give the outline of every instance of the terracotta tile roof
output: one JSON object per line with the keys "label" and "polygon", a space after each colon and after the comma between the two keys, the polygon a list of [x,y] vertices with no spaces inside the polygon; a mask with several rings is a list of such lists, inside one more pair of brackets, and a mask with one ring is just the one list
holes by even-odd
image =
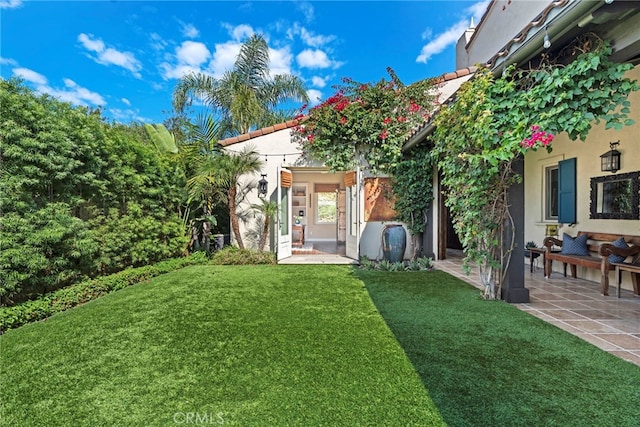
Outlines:
{"label": "terracotta tile roof", "polygon": [[224,139],[219,141],[219,144],[225,147],[231,145],[246,141],[255,138],[272,133],[278,131],[286,129],[291,128],[299,124],[300,120],[294,119],[285,122],[266,127],[247,133]]}

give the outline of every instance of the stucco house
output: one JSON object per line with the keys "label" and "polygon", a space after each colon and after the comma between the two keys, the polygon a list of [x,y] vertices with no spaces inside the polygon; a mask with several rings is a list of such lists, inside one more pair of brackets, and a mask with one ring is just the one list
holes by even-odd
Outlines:
{"label": "stucco house", "polygon": [[[279,261],[297,253],[312,253],[315,247],[323,247],[325,252],[333,252],[355,260],[365,257],[372,259],[383,259],[382,233],[385,227],[392,225],[403,225],[394,220],[394,213],[387,197],[388,177],[371,174],[366,168],[354,170],[332,172],[319,160],[308,160],[292,137],[292,130],[298,123],[295,119],[220,141],[221,145],[229,152],[239,152],[249,147],[258,152],[264,166],[260,175],[243,177],[239,185],[256,185],[261,178],[268,182],[267,200],[278,201],[280,212],[270,244],[270,249],[275,250]],[[440,76],[437,87],[439,102],[446,102],[461,85],[473,75],[475,67],[467,67],[456,72]],[[240,210],[246,210],[249,206],[260,202],[258,191],[254,188],[241,204]],[[405,259],[411,258],[413,251],[411,240],[405,228],[406,242]],[[241,225],[241,232],[246,233],[251,226],[250,222]],[[425,171],[425,179],[432,179],[431,171]]]}
{"label": "stucco house", "polygon": [[[619,131],[605,130],[603,125],[594,125],[586,141],[572,141],[564,134],[555,137],[551,154],[543,150],[528,153],[519,166],[524,183],[512,187],[511,196],[516,232],[516,249],[503,290],[503,299],[512,302],[528,302],[528,292],[524,285],[525,270],[524,243],[532,240],[540,246],[545,235],[567,233],[573,235],[585,230],[634,235],[640,235],[640,222],[637,205],[629,215],[611,215],[598,212],[597,203],[590,198],[594,187],[594,198],[603,197],[596,193],[615,177],[637,180],[640,169],[640,93],[631,94],[631,116],[636,123]],[[291,121],[221,141],[228,151],[238,151],[251,144],[263,157],[265,166],[262,172],[269,184],[267,198],[278,201],[281,208],[270,246],[278,253],[278,259],[286,258],[304,242],[335,243],[345,256],[357,259],[361,256],[379,259],[382,253],[381,231],[392,220],[379,212],[372,216],[371,192],[377,184],[374,177],[361,170],[331,173],[319,162],[307,163],[291,137],[291,129],[297,122]],[[522,66],[543,53],[553,55],[582,34],[592,32],[612,44],[614,61],[631,63],[635,66],[627,75],[632,79],[640,79],[640,1],[595,1],[561,0],[551,1],[492,0],[477,26],[471,25],[461,36],[456,46],[456,71],[441,76],[441,101],[453,100],[457,89],[472,76],[475,64],[484,64],[498,76],[507,65],[516,64]],[[425,171],[425,178],[434,181],[434,201],[422,242],[425,253],[439,259],[447,258],[447,249],[457,246],[436,172]],[[575,166],[575,186],[570,198],[575,207],[575,217],[567,219],[558,216],[558,173],[567,159]],[[610,150],[610,142],[619,141],[617,149],[621,154],[621,166],[615,174],[601,171],[601,155]],[[404,149],[409,156],[415,146],[434,131],[432,123],[427,123],[407,139]],[[596,282],[600,278],[598,270],[581,269],[578,276]],[[326,204],[335,206],[335,214],[322,216],[321,207]],[[255,189],[247,197],[246,204],[255,203],[260,199]],[[260,180],[261,176],[243,177],[244,183]],[[625,275],[622,287],[631,288],[631,279]],[[413,250],[409,243],[404,256],[409,258]]]}

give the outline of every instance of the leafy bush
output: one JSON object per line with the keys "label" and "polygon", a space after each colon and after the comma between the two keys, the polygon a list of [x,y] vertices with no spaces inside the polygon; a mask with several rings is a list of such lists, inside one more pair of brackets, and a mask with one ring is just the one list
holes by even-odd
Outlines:
{"label": "leafy bush", "polygon": [[274,253],[268,252],[259,252],[248,249],[241,249],[231,246],[227,246],[214,254],[211,261],[212,264],[223,265],[246,265],[269,264],[276,264],[277,261]]}
{"label": "leafy bush", "polygon": [[360,262],[360,268],[364,270],[372,270],[396,272],[399,271],[428,271],[434,269],[432,258],[421,257],[410,261],[402,262],[391,262],[384,259],[379,261],[371,260],[366,257],[361,257]]}
{"label": "leafy bush", "polygon": [[22,301],[38,294],[43,294],[87,277],[92,270],[92,259],[98,251],[98,245],[88,235],[86,224],[78,218],[71,216],[69,206],[64,203],[50,203],[41,209],[21,215],[13,212],[7,213],[0,218],[0,271],[0,301],[4,305],[9,303]]}
{"label": "leafy bush", "polygon": [[421,257],[415,259],[408,262],[405,268],[408,271],[418,271],[433,270],[434,267],[432,258]]}
{"label": "leafy bush", "polygon": [[115,274],[81,282],[53,292],[34,300],[10,307],[0,307],[0,333],[13,328],[32,322],[44,319],[52,315],[95,299],[107,294],[189,265],[203,264],[207,262],[206,256],[202,253],[197,253],[188,257],[171,259],[152,265],[136,268],[128,269]]}

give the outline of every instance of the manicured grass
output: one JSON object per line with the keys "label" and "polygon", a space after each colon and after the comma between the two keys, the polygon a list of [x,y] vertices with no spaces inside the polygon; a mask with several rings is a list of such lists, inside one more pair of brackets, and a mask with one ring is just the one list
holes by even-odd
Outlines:
{"label": "manicured grass", "polygon": [[396,272],[354,271],[348,266],[289,266],[205,266],[189,267],[122,290],[40,322],[12,330],[0,337],[0,426],[167,426],[192,423],[249,426],[409,426],[449,425],[458,426],[638,426],[640,418],[640,369],[505,303],[480,301],[478,290],[442,272]]}
{"label": "manicured grass", "polygon": [[478,299],[479,291],[443,272],[419,273],[376,273],[361,271],[357,274],[365,283],[375,303],[414,365],[447,424],[453,426],[640,426],[640,367],[624,361],[597,348],[576,337],[502,302],[489,302]]}
{"label": "manicured grass", "polygon": [[1,426],[168,426],[198,421],[204,424],[274,426],[443,425],[441,417],[406,355],[373,305],[365,288],[348,266],[200,266],[186,268],[122,290],[40,322],[12,330],[0,337]]}

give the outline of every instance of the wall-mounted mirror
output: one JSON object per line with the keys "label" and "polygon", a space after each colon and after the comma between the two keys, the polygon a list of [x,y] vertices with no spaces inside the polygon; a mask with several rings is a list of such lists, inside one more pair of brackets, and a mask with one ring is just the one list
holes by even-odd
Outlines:
{"label": "wall-mounted mirror", "polygon": [[629,173],[591,178],[590,219],[640,219],[640,172],[633,172]]}

